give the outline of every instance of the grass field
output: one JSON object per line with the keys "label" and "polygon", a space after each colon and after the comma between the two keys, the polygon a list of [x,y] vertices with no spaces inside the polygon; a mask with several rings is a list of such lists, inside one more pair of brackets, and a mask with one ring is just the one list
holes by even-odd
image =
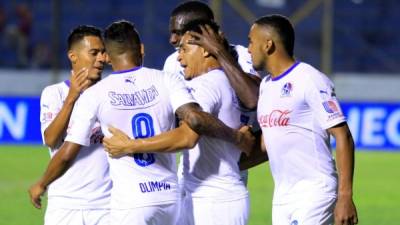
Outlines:
{"label": "grass field", "polygon": [[[400,153],[363,151],[356,154],[355,189],[354,197],[358,210],[360,225],[398,225],[400,220],[400,191],[398,190],[400,186]],[[34,225],[43,224],[43,218],[44,210],[37,210],[30,204],[27,192],[28,188],[43,172],[49,157],[46,149],[42,147],[26,146],[0,146],[0,225]],[[271,224],[271,202],[273,186],[269,170],[267,164],[264,164],[250,170],[249,187],[251,198],[251,204],[250,225],[267,225]]]}

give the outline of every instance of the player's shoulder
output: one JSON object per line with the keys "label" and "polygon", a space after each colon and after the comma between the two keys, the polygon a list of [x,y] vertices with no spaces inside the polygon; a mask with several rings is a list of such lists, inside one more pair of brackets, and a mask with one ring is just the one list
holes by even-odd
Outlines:
{"label": "player's shoulder", "polygon": [[178,57],[178,51],[175,51],[167,57],[164,63],[163,70],[166,71],[171,71],[171,72],[176,70],[177,65],[179,64],[177,59]]}
{"label": "player's shoulder", "polygon": [[67,91],[68,91],[69,87],[68,86],[68,81],[64,81],[57,83],[46,86],[42,91],[42,95],[50,94],[61,93]]}
{"label": "player's shoulder", "polygon": [[301,69],[302,75],[303,73],[306,77],[308,81],[314,81],[327,82],[331,83],[332,82],[327,75],[322,72],[313,66],[309,64],[302,62],[300,62],[299,65],[299,69]]}
{"label": "player's shoulder", "polygon": [[229,81],[226,76],[225,72],[221,69],[215,69],[208,72],[207,73],[195,78],[188,82],[194,84],[195,86],[200,87],[208,91],[209,92],[215,91],[219,92],[229,88],[231,87]]}
{"label": "player's shoulder", "polygon": [[249,54],[248,51],[248,50],[245,46],[239,45],[234,45],[235,49],[238,53],[239,54]]}
{"label": "player's shoulder", "polygon": [[178,56],[178,51],[175,51],[169,55],[166,60],[166,62],[169,61],[174,60],[172,61],[176,61]]}

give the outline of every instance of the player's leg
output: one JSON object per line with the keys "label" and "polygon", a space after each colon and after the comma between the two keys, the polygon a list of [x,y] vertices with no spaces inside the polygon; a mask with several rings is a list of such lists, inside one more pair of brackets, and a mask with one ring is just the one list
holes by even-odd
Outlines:
{"label": "player's leg", "polygon": [[94,210],[83,210],[84,222],[85,225],[109,225],[110,223],[110,210],[106,209],[98,209]]}
{"label": "player's leg", "polygon": [[176,212],[179,211],[178,203],[173,203],[169,204],[165,204],[153,206],[141,207],[133,209],[121,210],[111,210],[110,216],[111,225],[144,225],[142,224],[151,225],[175,225],[177,221],[178,216]]}
{"label": "player's leg", "polygon": [[61,209],[57,208],[49,208],[49,206],[46,210],[44,221],[44,225],[68,225],[72,224],[77,225],[85,225],[84,222],[83,217],[82,210]]}
{"label": "player's leg", "polygon": [[199,225],[206,224],[237,225],[243,225],[247,224],[248,220],[249,212],[249,206],[250,206],[248,197],[236,200],[230,201],[213,201],[213,199],[193,199],[193,212],[194,224]]}
{"label": "player's leg", "polygon": [[296,208],[293,212],[291,219],[293,225],[299,224],[304,225],[333,225],[334,221],[334,210],[336,199],[329,197],[324,198],[316,199],[301,202],[297,204]]}

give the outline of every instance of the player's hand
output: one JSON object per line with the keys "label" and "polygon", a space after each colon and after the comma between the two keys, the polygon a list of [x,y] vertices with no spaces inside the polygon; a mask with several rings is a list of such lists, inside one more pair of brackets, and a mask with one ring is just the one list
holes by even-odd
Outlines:
{"label": "player's hand", "polygon": [[36,183],[30,187],[28,191],[30,196],[31,202],[34,206],[35,208],[40,209],[41,207],[41,198],[44,194],[46,190],[46,188],[41,185],[40,182],[38,182]]}
{"label": "player's hand", "polygon": [[208,52],[213,55],[216,55],[220,50],[225,49],[224,44],[224,40],[223,36],[217,33],[215,33],[209,25],[204,25],[206,26],[200,26],[200,28],[202,32],[202,34],[199,33],[194,31],[189,31],[189,34],[195,38],[190,40],[189,39],[188,43],[198,45],[205,49]]}
{"label": "player's hand", "polygon": [[130,140],[129,136],[128,136],[120,130],[111,126],[108,129],[112,135],[111,137],[104,137],[103,140],[103,144],[105,147],[107,152],[109,153],[110,157],[120,157],[127,154],[131,153],[127,147]]}
{"label": "player's hand", "polygon": [[339,196],[337,200],[334,212],[335,220],[335,224],[338,225],[350,225],[357,224],[358,220],[356,208],[354,203],[351,197],[347,197],[347,196],[343,197]]}
{"label": "player's hand", "polygon": [[244,126],[239,129],[240,139],[238,146],[248,157],[253,149],[254,149],[255,139],[254,135],[249,131],[251,131],[251,127],[247,126]]}
{"label": "player's hand", "polygon": [[90,82],[88,79],[89,70],[87,68],[83,68],[75,74],[72,70],[71,72],[70,79],[70,87],[68,95],[68,97],[73,98],[71,99],[76,100],[82,92],[83,91],[89,87],[90,83]]}

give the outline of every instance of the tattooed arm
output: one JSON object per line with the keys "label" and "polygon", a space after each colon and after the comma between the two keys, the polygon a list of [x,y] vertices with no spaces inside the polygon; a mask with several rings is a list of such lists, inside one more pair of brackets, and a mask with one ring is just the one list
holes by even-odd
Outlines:
{"label": "tattooed arm", "polygon": [[238,146],[244,153],[248,154],[252,149],[254,142],[254,138],[251,134],[248,127],[244,127],[239,130],[235,130],[227,126],[222,122],[208,113],[202,111],[199,105],[195,103],[189,103],[179,107],[176,112],[181,122],[179,127],[164,133],[145,139],[131,139],[121,131],[113,127],[109,128],[110,131],[113,136],[103,139],[103,143],[108,153],[113,157],[119,157],[126,154],[135,153],[168,152],[173,152],[189,148],[193,148],[199,139],[199,135],[205,135],[225,140]]}
{"label": "tattooed arm", "polygon": [[254,143],[254,139],[248,131],[242,132],[231,128],[227,126],[221,121],[208,113],[204,112],[198,104],[194,103],[189,103],[184,105],[183,105],[176,110],[176,113],[179,119],[186,122],[191,129],[200,135],[204,135],[216,138],[221,139],[234,144],[238,146],[241,150],[247,154],[251,151]]}

